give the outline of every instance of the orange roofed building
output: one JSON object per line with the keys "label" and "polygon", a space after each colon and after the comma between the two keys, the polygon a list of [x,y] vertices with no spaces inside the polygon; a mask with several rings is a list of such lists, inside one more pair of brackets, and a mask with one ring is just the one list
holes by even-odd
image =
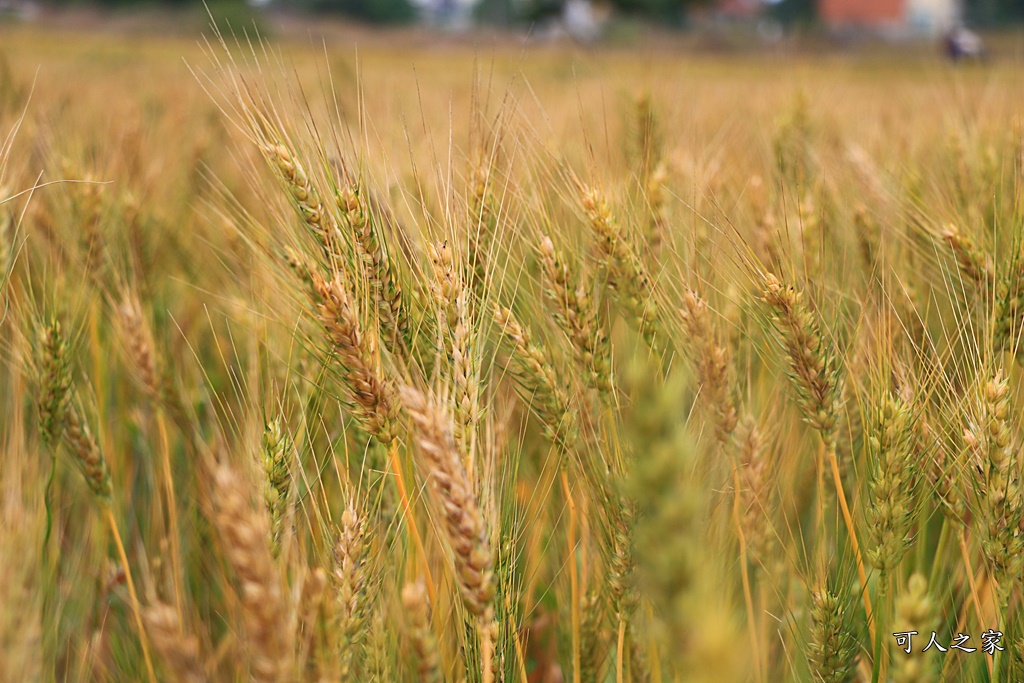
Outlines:
{"label": "orange roofed building", "polygon": [[960,11],[958,0],[819,0],[818,10],[822,20],[834,29],[865,29],[900,34],[916,33],[921,34],[937,34],[947,30],[959,21]]}

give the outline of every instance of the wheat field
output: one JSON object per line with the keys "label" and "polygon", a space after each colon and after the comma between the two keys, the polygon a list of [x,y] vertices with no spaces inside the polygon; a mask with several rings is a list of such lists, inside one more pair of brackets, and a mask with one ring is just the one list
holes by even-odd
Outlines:
{"label": "wheat field", "polygon": [[952,68],[929,54],[799,53],[712,55],[659,44],[640,49],[366,36],[361,43],[261,39],[211,28],[202,40],[49,31],[0,26],[0,681],[514,682],[519,683],[1024,681],[1024,235],[1024,78],[1015,60]]}

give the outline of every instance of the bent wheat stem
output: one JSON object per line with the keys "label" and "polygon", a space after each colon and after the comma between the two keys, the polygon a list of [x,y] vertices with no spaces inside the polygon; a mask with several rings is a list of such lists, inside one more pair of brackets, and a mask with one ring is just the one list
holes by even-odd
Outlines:
{"label": "bent wheat stem", "polygon": [[830,465],[837,496],[851,543],[851,547],[854,553],[858,574],[861,584],[861,593],[864,605],[869,633],[873,641],[875,630],[874,616],[868,590],[867,575],[853,520],[848,506],[839,468],[835,447],[833,443],[826,450],[826,456]]}
{"label": "bent wheat stem", "polygon": [[111,531],[119,557],[125,573],[125,577],[129,593],[133,615],[139,634],[139,640],[148,676],[150,683],[156,683],[156,677],[149,651],[148,640],[142,618],[141,608],[126,553],[112,509],[108,504],[104,503],[103,508],[104,517]]}

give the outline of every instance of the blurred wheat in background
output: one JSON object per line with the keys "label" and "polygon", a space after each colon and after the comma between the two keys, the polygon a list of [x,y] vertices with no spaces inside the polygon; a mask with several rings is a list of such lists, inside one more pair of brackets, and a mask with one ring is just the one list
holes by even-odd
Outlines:
{"label": "blurred wheat in background", "polygon": [[0,681],[519,682],[1024,681],[1024,371],[1024,148],[1020,70],[1013,62],[953,71],[938,63],[775,55],[763,60],[551,46],[417,49],[371,41],[357,50],[209,34],[209,40],[122,40],[7,30],[0,56],[0,444]]}

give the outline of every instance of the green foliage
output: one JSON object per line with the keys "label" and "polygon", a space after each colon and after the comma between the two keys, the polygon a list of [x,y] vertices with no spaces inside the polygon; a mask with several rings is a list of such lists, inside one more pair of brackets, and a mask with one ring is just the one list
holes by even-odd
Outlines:
{"label": "green foliage", "polygon": [[336,13],[371,23],[378,24],[398,24],[410,22],[416,17],[415,8],[406,0],[306,0],[308,8],[315,12],[330,13]]}
{"label": "green foliage", "polygon": [[964,18],[968,24],[993,27],[1001,27],[1011,23],[1024,22],[1024,4],[1017,0],[964,0],[963,7]]}
{"label": "green foliage", "polygon": [[810,25],[817,19],[817,2],[813,0],[782,0],[771,6],[768,11],[769,16],[788,26],[795,25]]}

